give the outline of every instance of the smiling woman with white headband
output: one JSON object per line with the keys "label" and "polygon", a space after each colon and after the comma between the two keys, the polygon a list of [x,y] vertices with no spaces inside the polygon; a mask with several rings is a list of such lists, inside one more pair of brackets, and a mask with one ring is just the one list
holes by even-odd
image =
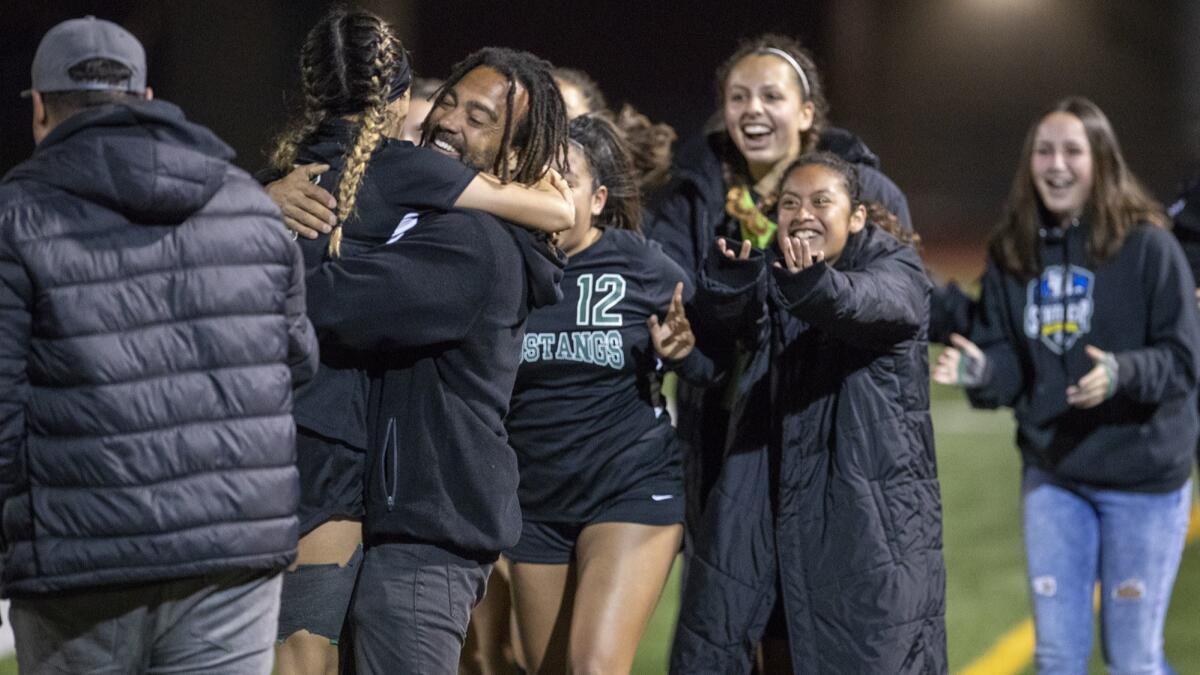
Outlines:
{"label": "smiling woman with white headband", "polygon": [[[745,42],[715,71],[718,113],[714,118],[716,129],[678,148],[671,186],[666,187],[657,212],[647,227],[647,236],[661,243],[664,251],[695,278],[718,235],[752,243],[759,250],[774,240],[775,223],[771,220],[777,198],[776,193],[782,171],[803,153],[825,149],[856,166],[864,200],[880,203],[896,216],[904,229],[912,230],[906,199],[897,186],[877,168],[879,160],[854,134],[829,126],[822,78],[808,52],[794,39],[769,33]],[[680,383],[678,394],[678,425],[685,465],[688,537],[690,538],[721,464],[733,386],[725,381],[705,389]]]}

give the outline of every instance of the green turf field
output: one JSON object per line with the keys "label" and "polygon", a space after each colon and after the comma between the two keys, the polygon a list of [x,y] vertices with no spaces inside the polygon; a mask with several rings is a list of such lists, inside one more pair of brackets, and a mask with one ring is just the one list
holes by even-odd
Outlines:
{"label": "green turf field", "polygon": [[[933,412],[943,500],[945,554],[948,571],[947,627],[951,673],[958,672],[987,651],[998,638],[1028,616],[1020,525],[1018,456],[1013,444],[1013,421],[1009,411],[977,411],[970,409],[959,391],[934,384]],[[1200,541],[1188,545],[1173,598],[1166,629],[1166,648],[1172,664],[1179,673],[1200,673]],[[664,673],[673,622],[677,611],[678,577],[674,574],[641,645],[634,672],[646,675]],[[1104,672],[1098,653],[1092,671]]]}
{"label": "green turf field", "polygon": [[[997,638],[1028,616],[1019,516],[1018,458],[1012,444],[1014,422],[1007,411],[987,412],[970,410],[959,392],[935,385],[933,410],[943,499],[948,587],[947,623],[951,672],[958,672],[987,651]],[[1200,542],[1192,542],[1186,550],[1167,623],[1166,646],[1173,666],[1180,673],[1200,673]],[[664,672],[677,607],[678,575],[673,575],[641,646],[634,673],[652,675]],[[0,662],[0,675],[16,673],[15,662],[11,659]],[[1103,673],[1098,656],[1093,671]]]}

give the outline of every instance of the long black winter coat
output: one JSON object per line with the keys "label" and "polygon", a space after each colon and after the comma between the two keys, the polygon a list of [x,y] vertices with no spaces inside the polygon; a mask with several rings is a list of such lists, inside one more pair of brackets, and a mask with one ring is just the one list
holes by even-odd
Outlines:
{"label": "long black winter coat", "polygon": [[[657,212],[647,225],[646,237],[660,243],[666,253],[696,280],[716,236],[740,238],[739,224],[725,212],[727,186],[724,180],[720,155],[723,131],[694,139],[679,150],[671,184],[666,188]],[[728,417],[726,385],[718,382],[706,389],[684,382],[678,388],[678,430],[684,463],[688,531],[693,534],[704,502],[720,467],[721,440],[726,437]],[[896,185],[878,169],[879,159],[865,144],[852,134],[840,129],[829,129],[823,137],[819,149],[831,151],[858,167],[863,199],[880,202],[895,214],[906,229],[912,227],[906,198]]]}
{"label": "long black winter coat", "polygon": [[56,128],[0,185],[0,502],[3,508],[3,593],[27,595],[121,583],[138,583],[238,569],[279,569],[295,557],[297,485],[291,400],[293,384],[310,378],[316,367],[316,341],[306,317],[301,254],[284,229],[278,211],[250,176],[230,164],[233,152],[209,131],[186,121],[177,107],[159,101],[102,107],[77,114]]}
{"label": "long black winter coat", "polygon": [[795,670],[806,673],[940,673],[946,670],[941,512],[929,408],[926,330],[930,285],[915,251],[872,225],[850,237],[845,250],[834,266],[821,263],[794,276],[770,266],[773,251],[739,263],[711,254],[697,293],[696,305],[751,351],[739,381],[725,460],[704,513],[689,568],[671,664],[672,673],[746,673],[780,591]]}

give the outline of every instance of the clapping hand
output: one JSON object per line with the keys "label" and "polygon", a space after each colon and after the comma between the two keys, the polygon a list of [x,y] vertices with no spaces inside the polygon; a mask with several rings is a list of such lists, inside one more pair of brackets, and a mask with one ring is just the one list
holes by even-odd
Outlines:
{"label": "clapping hand", "polygon": [[741,244],[740,250],[736,253],[726,245],[724,238],[718,237],[716,241],[719,252],[726,258],[730,260],[737,260],[741,261],[748,260],[752,247],[750,240],[744,240]]}
{"label": "clapping hand", "polygon": [[779,244],[784,256],[785,266],[776,261],[775,266],[794,274],[802,271],[824,261],[824,251],[818,251],[814,254],[807,239],[790,236],[779,237]]}
{"label": "clapping hand", "polygon": [[1095,407],[1115,394],[1117,379],[1117,362],[1114,355],[1088,344],[1084,350],[1096,365],[1074,385],[1067,387],[1066,394],[1068,404],[1076,408],[1085,409]]}
{"label": "clapping hand", "polygon": [[971,388],[984,384],[987,360],[985,355],[979,347],[963,336],[956,333],[950,336],[951,346],[946,348],[938,358],[932,372],[932,379],[940,384],[961,386]]}

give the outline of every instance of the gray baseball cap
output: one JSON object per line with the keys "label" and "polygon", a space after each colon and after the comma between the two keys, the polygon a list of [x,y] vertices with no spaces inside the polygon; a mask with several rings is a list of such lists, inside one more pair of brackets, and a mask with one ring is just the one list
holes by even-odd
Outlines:
{"label": "gray baseball cap", "polygon": [[[67,20],[51,28],[41,40],[32,63],[32,88],[21,93],[25,98],[34,90],[46,92],[89,90],[112,90],[139,93],[146,90],[146,65],[144,48],[134,36],[119,25],[90,15],[83,18]],[[110,59],[128,67],[133,74],[127,81],[120,83],[94,82],[77,82],[70,77],[68,70],[81,62],[99,58]]]}

